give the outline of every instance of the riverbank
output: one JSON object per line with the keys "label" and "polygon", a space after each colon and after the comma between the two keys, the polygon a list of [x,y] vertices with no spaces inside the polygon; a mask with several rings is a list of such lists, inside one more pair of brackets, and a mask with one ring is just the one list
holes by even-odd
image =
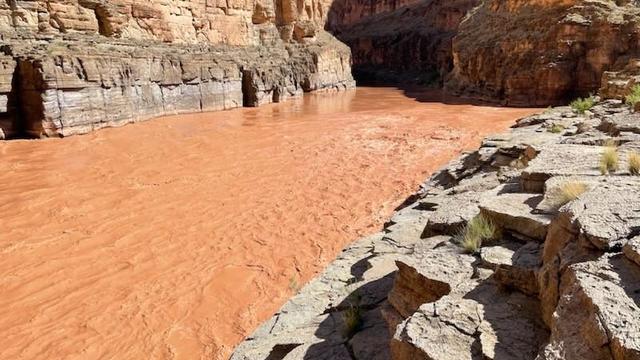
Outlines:
{"label": "riverbank", "polygon": [[17,359],[115,356],[121,358],[161,357],[226,359],[233,347],[271,315],[306,282],[320,272],[350,241],[376,230],[425,177],[464,150],[475,148],[485,134],[503,131],[517,119],[535,110],[443,104],[435,94],[407,98],[400,89],[368,88],[336,94],[318,94],[278,104],[220,112],[163,118],[63,139],[19,140],[0,143],[0,166],[8,170],[0,173],[0,213],[5,230],[0,241],[0,273],[3,277],[0,313],[0,357]]}
{"label": "riverbank", "polygon": [[640,354],[640,240],[640,116],[619,100],[602,101],[581,114],[568,107],[555,108],[520,120],[508,133],[486,137],[478,150],[466,153],[433,174],[403,208],[395,212],[382,231],[362,238],[345,248],[331,264],[240,345],[231,360],[299,359],[366,360],[462,359],[581,360],[636,359]]}

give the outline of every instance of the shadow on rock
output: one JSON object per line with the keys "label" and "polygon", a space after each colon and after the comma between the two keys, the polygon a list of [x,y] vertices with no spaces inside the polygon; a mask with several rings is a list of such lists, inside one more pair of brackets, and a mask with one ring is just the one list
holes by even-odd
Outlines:
{"label": "shadow on rock", "polygon": [[[324,313],[329,315],[319,326],[315,335],[324,340],[309,346],[302,359],[309,360],[350,360],[354,359],[363,360],[386,360],[390,359],[389,347],[390,335],[382,315],[382,307],[386,301],[386,297],[393,284],[394,273],[353,289],[341,303],[329,309]],[[357,284],[353,284],[346,287],[352,287]],[[355,278],[360,271],[356,271]]]}

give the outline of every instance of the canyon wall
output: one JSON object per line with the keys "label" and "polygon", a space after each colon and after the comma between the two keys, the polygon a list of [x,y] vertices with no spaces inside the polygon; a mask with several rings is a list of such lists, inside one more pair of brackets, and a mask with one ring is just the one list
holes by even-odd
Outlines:
{"label": "canyon wall", "polygon": [[633,1],[599,1],[557,0],[515,1],[494,0],[486,1],[472,12],[461,25],[453,43],[453,71],[447,82],[448,88],[458,93],[468,94],[488,99],[502,99],[506,104],[525,105],[547,105],[561,102],[596,91],[600,86],[603,72],[612,68],[620,58],[638,55],[638,35],[640,10]]}
{"label": "canyon wall", "polygon": [[575,0],[537,0],[533,1],[511,0],[457,0],[453,1],[431,0],[413,0],[370,2],[359,0],[336,0],[328,13],[327,28],[351,47],[354,59],[354,73],[361,79],[386,79],[444,85],[449,92],[509,105],[542,105],[559,104],[598,90],[603,72],[625,66],[629,58],[638,58],[639,7],[635,1]]}
{"label": "canyon wall", "polygon": [[186,112],[220,110],[243,106],[256,106],[300,95],[306,91],[341,90],[355,85],[351,73],[350,49],[322,29],[328,5],[317,2],[270,0],[226,1],[135,1],[61,0],[57,1],[0,1],[0,121],[0,137],[27,136],[65,136],[163,115]]}
{"label": "canyon wall", "polygon": [[414,81],[425,84],[436,83],[447,75],[452,69],[453,62],[452,53],[452,39],[456,35],[459,24],[470,10],[478,4],[480,0],[405,0],[375,3],[358,0],[336,0],[329,13],[327,28],[352,49],[354,61],[354,72],[359,79],[370,80]]}

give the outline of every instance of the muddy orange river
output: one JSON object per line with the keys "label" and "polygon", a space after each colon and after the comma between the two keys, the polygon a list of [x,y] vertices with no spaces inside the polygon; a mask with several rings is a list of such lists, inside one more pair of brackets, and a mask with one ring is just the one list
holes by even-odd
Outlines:
{"label": "muddy orange river", "polygon": [[537,110],[444,104],[436,94],[422,93],[417,100],[394,88],[362,88],[344,93],[312,95],[285,103],[213,113],[173,116],[63,139],[5,141],[0,143],[0,359],[227,359],[236,344],[276,311],[296,289],[321,271],[348,243],[361,236],[378,231],[392,212],[428,175],[465,149],[474,149],[485,134],[506,130],[516,119]]}

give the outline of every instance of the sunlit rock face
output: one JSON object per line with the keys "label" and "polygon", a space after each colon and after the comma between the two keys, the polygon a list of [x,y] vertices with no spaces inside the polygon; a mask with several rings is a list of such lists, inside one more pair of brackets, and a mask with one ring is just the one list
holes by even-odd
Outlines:
{"label": "sunlit rock face", "polygon": [[355,85],[351,73],[351,50],[323,29],[329,5],[321,2],[270,0],[242,1],[131,1],[56,0],[5,2],[0,3],[0,35],[6,46],[1,47],[0,70],[0,137],[25,136],[66,136],[168,114],[227,109],[240,106],[254,106],[281,101],[308,91],[345,89]]}

